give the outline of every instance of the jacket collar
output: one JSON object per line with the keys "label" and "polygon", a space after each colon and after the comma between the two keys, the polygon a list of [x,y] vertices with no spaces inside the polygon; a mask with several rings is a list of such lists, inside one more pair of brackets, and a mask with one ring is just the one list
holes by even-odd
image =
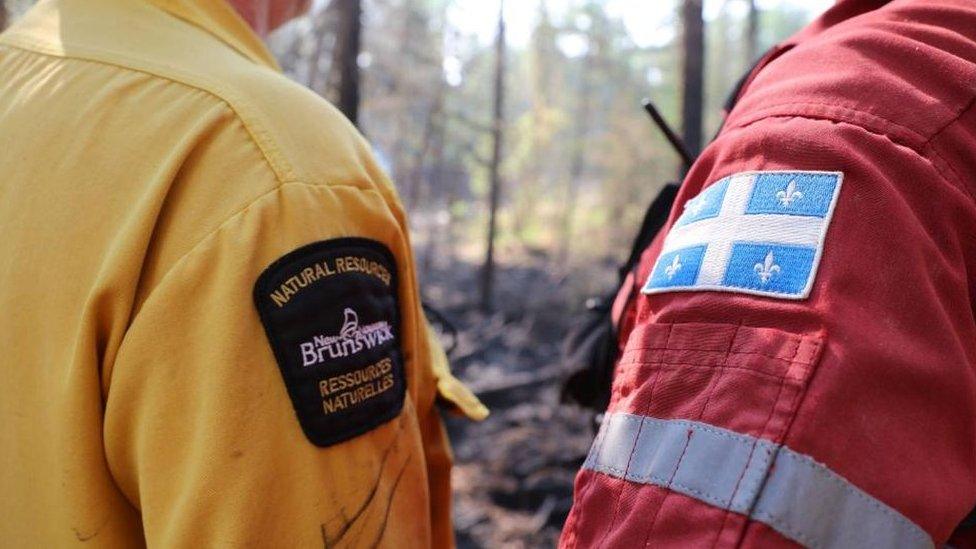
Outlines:
{"label": "jacket collar", "polygon": [[150,0],[151,3],[177,17],[205,30],[227,44],[252,61],[280,72],[280,67],[262,40],[226,0]]}

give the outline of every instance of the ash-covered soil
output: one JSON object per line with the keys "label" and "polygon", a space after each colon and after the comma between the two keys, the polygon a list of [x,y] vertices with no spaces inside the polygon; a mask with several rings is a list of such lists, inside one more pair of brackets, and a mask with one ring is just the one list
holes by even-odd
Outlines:
{"label": "ash-covered soil", "polygon": [[587,452],[594,435],[593,413],[559,402],[559,389],[568,372],[559,355],[563,340],[587,298],[612,284],[612,265],[595,266],[596,277],[584,277],[578,272],[567,275],[550,272],[540,258],[534,264],[522,262],[519,267],[498,267],[494,313],[488,314],[478,311],[478,270],[474,265],[456,263],[448,269],[429,269],[422,280],[425,299],[457,327],[456,347],[451,355],[453,371],[493,410],[487,421],[477,424],[458,418],[447,419],[456,458],[454,515],[459,548],[492,547],[553,547],[572,504],[573,479]]}

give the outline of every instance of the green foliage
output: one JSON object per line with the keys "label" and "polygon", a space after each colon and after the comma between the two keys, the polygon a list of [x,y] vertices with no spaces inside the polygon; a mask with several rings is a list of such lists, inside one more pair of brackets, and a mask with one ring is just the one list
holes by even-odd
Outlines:
{"label": "green foliage", "polygon": [[[641,109],[641,99],[649,96],[675,128],[680,127],[680,64],[678,44],[641,47],[629,34],[623,20],[608,16],[604,0],[542,0],[509,6],[534,15],[534,28],[527,42],[509,46],[502,172],[504,181],[499,241],[503,262],[507,251],[543,251],[559,264],[559,258],[589,261],[600,254],[620,258],[626,251],[646,207],[663,184],[678,177],[677,156]],[[444,232],[468,241],[454,243],[459,250],[482,246],[491,141],[491,90],[495,59],[491,42],[450,27],[447,12],[456,3],[451,0],[367,0],[366,12],[363,128],[395,179],[416,223],[418,241],[433,240]],[[726,0],[717,18],[706,22],[706,137],[714,134],[721,122],[721,108],[731,87],[754,60],[746,59],[745,18],[741,0]],[[762,51],[801,27],[810,17],[804,10],[783,8],[761,12],[757,47]],[[306,40],[310,25],[296,25],[291,40],[278,38],[275,50],[282,55],[308,50],[294,47],[295,40]],[[447,227],[429,220],[447,218]]]}

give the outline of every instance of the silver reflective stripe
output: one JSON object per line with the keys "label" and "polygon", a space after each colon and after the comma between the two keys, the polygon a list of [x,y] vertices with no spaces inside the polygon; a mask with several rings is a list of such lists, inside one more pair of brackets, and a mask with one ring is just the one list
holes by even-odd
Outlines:
{"label": "silver reflective stripe", "polygon": [[828,548],[883,547],[902,548],[930,548],[935,545],[926,532],[897,511],[869,495],[813,459],[771,442],[693,421],[666,420],[621,413],[607,415],[584,467],[616,478],[663,487],[715,506],[742,514],[767,525],[786,537],[807,547]]}

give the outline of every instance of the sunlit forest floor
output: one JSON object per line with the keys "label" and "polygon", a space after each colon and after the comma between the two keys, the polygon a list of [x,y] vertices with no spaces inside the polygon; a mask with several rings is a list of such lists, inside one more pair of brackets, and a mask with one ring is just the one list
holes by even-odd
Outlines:
{"label": "sunlit forest floor", "polygon": [[477,309],[479,265],[461,260],[428,268],[423,278],[424,296],[455,324],[459,334],[451,365],[455,371],[492,410],[492,416],[480,425],[456,418],[448,421],[458,465],[454,471],[456,528],[459,547],[553,547],[572,503],[572,482],[593,438],[592,415],[576,407],[559,403],[559,387],[567,372],[559,357],[562,341],[592,288],[612,286],[614,269],[611,262],[589,262],[587,268],[552,270],[548,256],[538,255],[506,259],[498,266],[494,314],[484,314]]}

